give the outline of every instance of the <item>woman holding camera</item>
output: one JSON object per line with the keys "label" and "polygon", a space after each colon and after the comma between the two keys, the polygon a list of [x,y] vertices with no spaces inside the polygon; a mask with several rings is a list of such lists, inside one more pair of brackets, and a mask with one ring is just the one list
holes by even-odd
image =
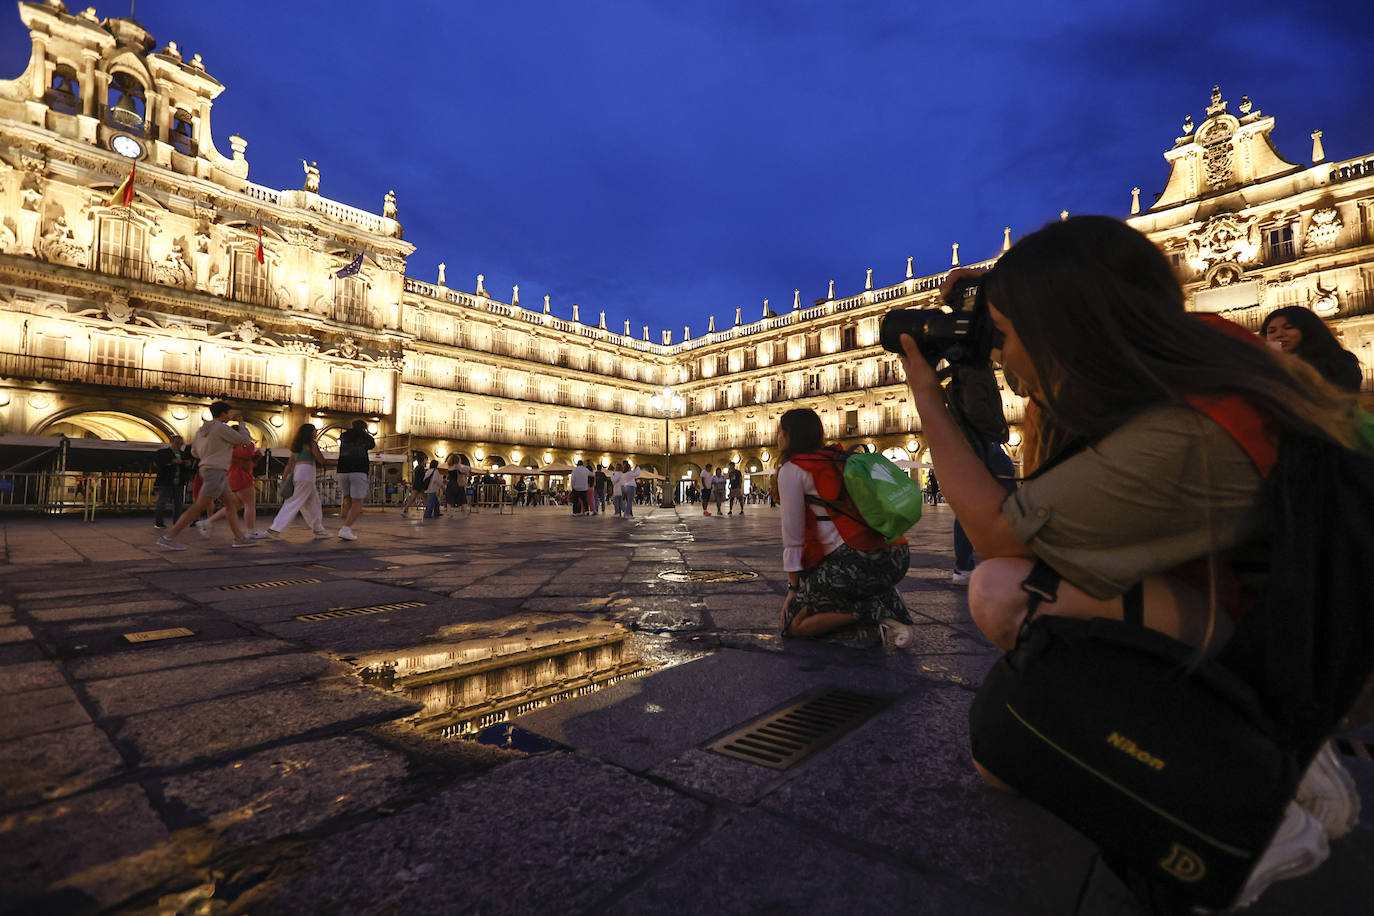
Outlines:
{"label": "woman holding camera", "polygon": [[[1209,410],[1225,392],[1241,403],[1243,417],[1276,452],[1279,434],[1289,430],[1358,450],[1354,397],[1326,383],[1315,371],[1295,360],[1278,359],[1252,335],[1228,322],[1188,313],[1168,260],[1145,236],[1114,218],[1083,216],[1051,224],[1015,244],[981,280],[994,331],[994,357],[1024,384],[1040,416],[1038,454],[1048,459],[1024,485],[1008,496],[975,454],[951,417],[937,376],[908,334],[901,338],[906,375],[944,493],[984,562],[973,573],[969,597],[971,616],[985,635],[1002,650],[1012,649],[1028,610],[1027,577],[1046,566],[1060,578],[1056,601],[1042,605],[1039,612],[1071,617],[1124,619],[1123,601],[1140,602],[1145,625],[1212,654],[1224,646],[1245,607],[1225,553],[1248,539],[1266,523],[1262,470]],[[1312,769],[1328,797],[1322,824],[1294,804],[1246,890],[1251,899],[1273,879],[1308,872],[1326,857],[1325,835],[1342,836],[1357,820],[1358,801],[1338,763],[1319,757]],[[952,274],[950,285],[970,272]]]}

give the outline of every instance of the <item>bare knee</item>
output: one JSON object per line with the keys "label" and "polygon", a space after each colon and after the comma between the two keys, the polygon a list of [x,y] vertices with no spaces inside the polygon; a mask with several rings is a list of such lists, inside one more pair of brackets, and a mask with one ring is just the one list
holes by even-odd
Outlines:
{"label": "bare knee", "polygon": [[996,646],[1005,651],[1013,647],[1026,611],[1026,595],[1021,586],[1032,566],[1031,560],[1019,558],[994,558],[981,562],[975,570],[969,584],[969,602],[972,619],[984,635]]}

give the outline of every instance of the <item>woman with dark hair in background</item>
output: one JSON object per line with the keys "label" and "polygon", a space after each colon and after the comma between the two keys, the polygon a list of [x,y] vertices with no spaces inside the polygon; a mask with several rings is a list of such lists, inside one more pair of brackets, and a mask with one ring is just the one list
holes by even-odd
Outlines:
{"label": "woman with dark hair in background", "polygon": [[1356,354],[1344,349],[1327,325],[1313,312],[1303,306],[1287,306],[1271,312],[1264,321],[1260,334],[1270,345],[1283,352],[1300,357],[1314,368],[1330,383],[1346,390],[1358,392],[1362,382],[1362,370]]}
{"label": "woman with dark hair in background", "polygon": [[789,583],[780,618],[784,635],[813,637],[856,624],[878,625],[885,643],[901,646],[911,643],[910,616],[896,587],[909,569],[909,546],[903,537],[890,544],[869,528],[858,547],[848,544],[831,516],[845,509],[832,497],[829,504],[821,501],[816,478],[821,475],[842,474],[842,455],[837,467],[835,454],[823,454],[824,432],[819,416],[808,408],[788,410],[781,418],[776,444],[782,462],[775,479],[782,512],[783,562]]}
{"label": "woman with dark hair in background", "polygon": [[[902,336],[903,364],[943,490],[984,562],[973,572],[968,603],[975,623],[1002,650],[1012,649],[1029,611],[1027,585],[1033,569],[1063,580],[1040,614],[1123,620],[1125,599],[1142,608],[1144,625],[1213,655],[1227,642],[1246,607],[1240,583],[1227,562],[1230,550],[1250,540],[1267,522],[1264,469],[1227,430],[1219,403],[1238,414],[1277,455],[1278,435],[1289,431],[1357,450],[1356,398],[1326,383],[1299,362],[1281,358],[1233,323],[1185,312],[1183,294],[1167,259],[1145,236],[1114,218],[1086,216],[1050,224],[1015,244],[981,280],[994,330],[994,356],[1024,383],[1039,415],[1037,453],[1050,459],[1010,496],[972,451],[947,408],[941,383],[908,334]],[[1344,836],[1358,821],[1359,797],[1328,745],[1311,766],[1281,826],[1241,894],[1240,903],[1252,901],[1271,881],[1310,872],[1327,857],[1327,837]],[[978,271],[953,271],[947,285]],[[979,768],[993,785],[1001,781]]]}

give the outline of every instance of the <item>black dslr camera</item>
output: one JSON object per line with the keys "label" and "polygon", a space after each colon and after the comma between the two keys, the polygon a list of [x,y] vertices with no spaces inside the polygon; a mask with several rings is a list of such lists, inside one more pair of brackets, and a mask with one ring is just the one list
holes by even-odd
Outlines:
{"label": "black dslr camera", "polygon": [[944,298],[945,308],[913,309],[895,309],[884,315],[880,327],[880,343],[885,350],[899,355],[903,353],[900,336],[907,333],[915,340],[918,350],[933,367],[943,359],[953,366],[980,368],[988,365],[994,339],[994,330],[981,284],[981,276],[959,279]]}

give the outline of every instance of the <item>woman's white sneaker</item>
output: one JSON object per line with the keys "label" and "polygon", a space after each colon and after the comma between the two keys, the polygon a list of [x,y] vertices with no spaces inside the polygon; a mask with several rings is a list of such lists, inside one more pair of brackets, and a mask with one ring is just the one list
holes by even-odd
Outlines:
{"label": "woman's white sneaker", "polygon": [[1233,908],[1249,907],[1273,882],[1294,878],[1310,873],[1320,866],[1329,856],[1329,848],[1320,823],[1296,802],[1290,802],[1285,812],[1285,817],[1234,903]]}
{"label": "woman's white sneaker", "polygon": [[1327,840],[1339,839],[1349,834],[1360,821],[1360,798],[1353,778],[1341,763],[1331,743],[1327,742],[1317,754],[1300,782],[1295,801],[1320,823]]}
{"label": "woman's white sneaker", "polygon": [[911,647],[915,641],[914,631],[911,626],[891,618],[885,618],[879,621],[879,626],[884,647],[904,649]]}

